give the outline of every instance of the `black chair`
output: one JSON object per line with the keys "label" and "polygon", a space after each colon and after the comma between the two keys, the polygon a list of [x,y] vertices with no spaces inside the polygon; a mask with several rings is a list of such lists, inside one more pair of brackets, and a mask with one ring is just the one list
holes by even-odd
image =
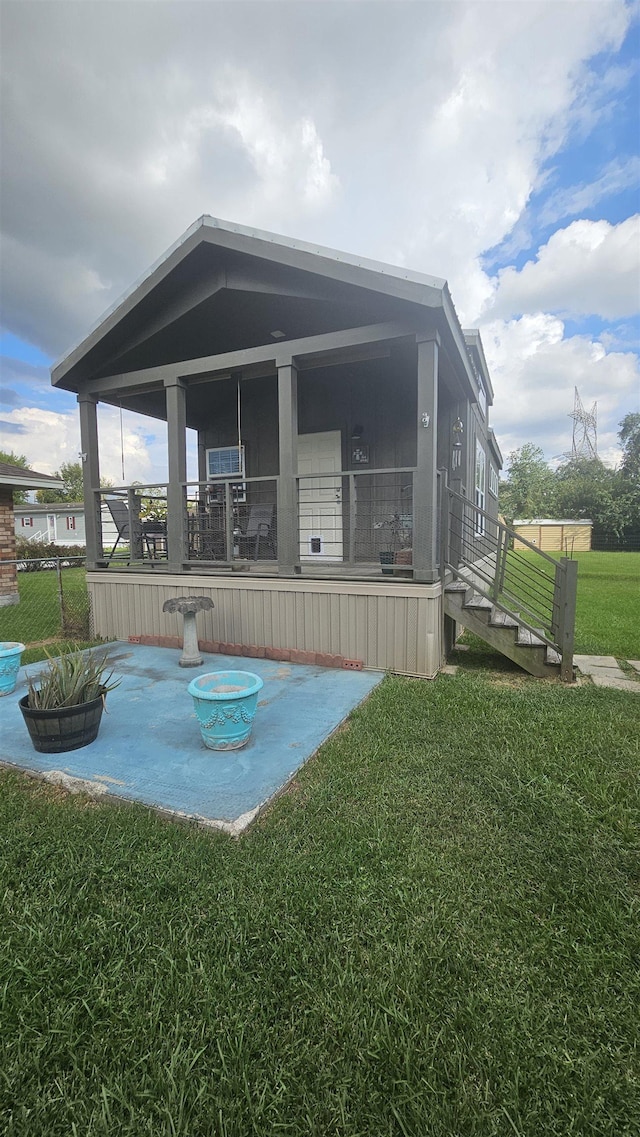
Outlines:
{"label": "black chair", "polygon": [[[129,559],[126,563],[131,564],[132,546],[131,525],[128,505],[124,500],[117,498],[106,498],[106,503],[117,530],[117,536],[116,541],[111,551],[106,558],[109,562],[113,558],[116,549],[121,540],[129,545]],[[159,551],[165,555],[167,551],[166,538],[166,523],[162,521],[151,520],[140,523],[137,517],[138,527],[137,532],[143,543],[149,558],[153,560],[157,559]]]}
{"label": "black chair", "polygon": [[167,529],[166,522],[161,520],[147,520],[142,523],[142,538],[150,558],[155,559],[167,556]]}
{"label": "black chair", "polygon": [[131,530],[128,506],[125,501],[117,498],[106,498],[105,500],[115,526],[117,530],[117,537],[114,545],[111,551],[107,556],[108,561],[113,558],[117,547],[121,540],[125,543],[131,544]]}
{"label": "black chair", "polygon": [[265,541],[275,557],[277,554],[272,532],[274,505],[251,505],[247,525],[244,531],[234,530],[234,538],[238,545],[241,555],[245,555],[244,550],[248,548],[252,549],[254,561],[258,559],[261,541]]}

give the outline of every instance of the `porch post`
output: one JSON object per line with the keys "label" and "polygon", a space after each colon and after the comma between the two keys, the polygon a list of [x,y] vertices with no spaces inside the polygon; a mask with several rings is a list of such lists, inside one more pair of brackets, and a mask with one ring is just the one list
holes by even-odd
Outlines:
{"label": "porch post", "polygon": [[167,530],[168,560],[168,568],[170,572],[181,573],[185,554],[184,545],[185,515],[185,495],[183,485],[186,480],[186,387],[183,381],[178,378],[165,379],[168,438]]}
{"label": "porch post", "polygon": [[435,582],[438,578],[437,519],[437,433],[438,397],[438,363],[439,341],[436,334],[429,338],[417,338],[417,442],[416,469],[413,486],[413,551],[414,581]]}
{"label": "porch post", "polygon": [[95,569],[103,556],[101,513],[100,499],[96,492],[100,485],[97,419],[97,397],[81,391],[77,397],[79,409],[84,498],[85,504],[86,569]]}
{"label": "porch post", "polygon": [[292,575],[299,558],[299,532],[296,485],[298,421],[297,398],[297,369],[292,360],[283,365],[278,365],[279,470],[277,497],[277,536],[278,570],[280,575]]}

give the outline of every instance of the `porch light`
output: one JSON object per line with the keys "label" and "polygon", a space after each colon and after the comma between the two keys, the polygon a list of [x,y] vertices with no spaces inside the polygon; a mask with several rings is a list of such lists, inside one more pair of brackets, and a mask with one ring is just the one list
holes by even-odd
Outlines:
{"label": "porch light", "polygon": [[423,412],[421,416],[421,421],[422,427],[426,429],[429,427],[431,419],[429,413]]}
{"label": "porch light", "polygon": [[459,469],[461,464],[462,442],[462,435],[464,431],[464,426],[459,416],[453,426],[452,431],[454,439],[452,453],[452,469]]}

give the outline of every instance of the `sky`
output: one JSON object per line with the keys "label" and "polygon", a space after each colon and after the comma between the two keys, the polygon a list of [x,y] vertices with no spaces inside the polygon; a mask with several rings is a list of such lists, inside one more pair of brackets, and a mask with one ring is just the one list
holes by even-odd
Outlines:
{"label": "sky", "polygon": [[[640,243],[640,6],[623,0],[391,0],[231,0],[73,0],[3,0],[0,4],[2,194],[0,199],[1,329],[0,447],[25,455],[33,467],[52,474],[64,462],[77,460],[80,447],[76,397],[51,389],[49,369],[194,221],[204,213],[446,278],[462,325],[480,329],[495,391],[491,420],[504,457],[527,441],[539,445],[552,464],[570,449],[575,386],[588,410],[597,401],[599,455],[609,465],[619,461],[617,430],[625,413],[640,410],[639,317]],[[166,478],[166,428],[150,419],[100,406],[101,472],[115,483]]]}

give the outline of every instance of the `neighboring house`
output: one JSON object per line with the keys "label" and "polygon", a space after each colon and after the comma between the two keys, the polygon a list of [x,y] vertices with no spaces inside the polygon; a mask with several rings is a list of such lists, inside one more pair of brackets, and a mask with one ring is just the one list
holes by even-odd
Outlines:
{"label": "neighboring house", "polygon": [[[527,520],[514,520],[513,525],[514,532],[545,552],[561,551],[570,555],[574,552],[591,550],[591,543],[593,523],[590,519],[569,520],[565,519],[541,519],[535,518]],[[526,546],[516,540],[513,547],[520,550]]]}
{"label": "neighboring house", "polygon": [[[15,535],[28,541],[49,543],[64,546],[75,546],[84,547],[86,542],[84,502],[76,503],[59,502],[46,504],[28,503],[14,507]],[[117,540],[117,531],[107,507],[103,502],[102,509],[102,529],[105,545],[110,549]]]}
{"label": "neighboring house", "polygon": [[15,529],[16,536],[30,541],[69,546],[76,545],[85,546],[84,503],[28,503],[24,505],[14,507]]}
{"label": "neighboring house", "polygon": [[16,556],[13,495],[15,490],[28,490],[44,488],[51,489],[63,489],[63,484],[61,479],[0,461],[0,606],[19,603],[15,557]]}
{"label": "neighboring house", "polygon": [[[78,394],[84,462],[88,577],[97,634],[122,638],[176,633],[175,619],[161,613],[164,599],[187,592],[211,596],[216,608],[202,615],[201,633],[208,641],[307,660],[345,657],[371,667],[424,676],[435,675],[444,657],[443,579],[451,557],[443,551],[451,502],[473,502],[473,531],[461,540],[466,551],[497,532],[497,476],[502,459],[488,422],[493,393],[478,331],[462,331],[445,281],[203,216],[52,371],[53,385]],[[162,539],[150,541],[140,519],[145,487],[121,487],[121,512],[133,519],[131,544],[121,562],[106,555],[109,544],[102,529],[97,414],[99,401],[167,421],[168,484],[147,488],[167,507],[158,526]],[[186,470],[186,428],[197,431],[199,474],[191,483]]]}

